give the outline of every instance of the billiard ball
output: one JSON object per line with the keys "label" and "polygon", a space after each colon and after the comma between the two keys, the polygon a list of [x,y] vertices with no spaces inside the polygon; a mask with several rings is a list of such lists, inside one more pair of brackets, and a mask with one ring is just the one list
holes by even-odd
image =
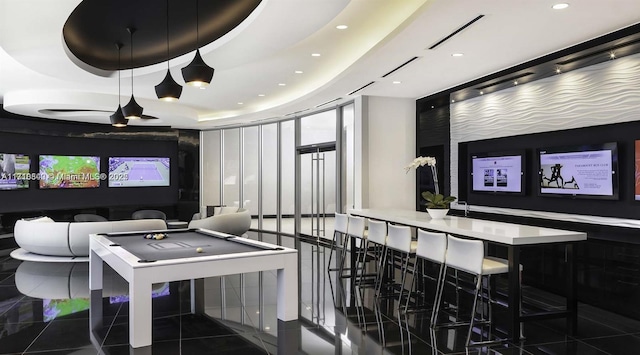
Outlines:
{"label": "billiard ball", "polygon": [[203,248],[199,247],[196,249],[196,252],[201,253],[203,252]]}

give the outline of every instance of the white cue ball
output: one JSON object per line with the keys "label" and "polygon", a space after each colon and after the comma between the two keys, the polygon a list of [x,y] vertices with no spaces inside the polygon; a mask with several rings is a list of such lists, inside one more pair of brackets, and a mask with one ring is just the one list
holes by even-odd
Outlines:
{"label": "white cue ball", "polygon": [[199,247],[195,250],[199,253],[202,253],[203,252],[203,248]]}

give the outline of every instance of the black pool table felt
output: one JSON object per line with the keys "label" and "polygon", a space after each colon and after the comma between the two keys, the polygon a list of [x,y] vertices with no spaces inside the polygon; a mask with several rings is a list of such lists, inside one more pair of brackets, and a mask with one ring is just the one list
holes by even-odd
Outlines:
{"label": "black pool table felt", "polygon": [[[145,262],[203,256],[221,255],[250,252],[269,250],[281,250],[282,248],[274,247],[266,247],[245,243],[241,237],[235,237],[215,236],[204,232],[194,231],[169,231],[163,232],[167,237],[161,240],[147,239],[143,238],[147,233],[103,234],[112,242],[111,247],[122,247],[132,254],[139,258],[141,262]],[[202,248],[203,252],[197,252],[197,248]]]}

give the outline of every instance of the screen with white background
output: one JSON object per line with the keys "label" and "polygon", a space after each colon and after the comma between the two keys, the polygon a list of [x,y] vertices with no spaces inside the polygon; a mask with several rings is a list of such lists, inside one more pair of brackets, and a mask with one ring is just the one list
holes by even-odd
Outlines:
{"label": "screen with white background", "polygon": [[517,155],[511,156],[483,157],[472,157],[472,191],[501,192],[513,192],[518,193],[522,192],[522,156]]}
{"label": "screen with white background", "polygon": [[552,153],[540,152],[540,192],[546,194],[590,195],[601,196],[614,196],[613,186],[614,172],[612,164],[612,150],[605,149],[601,150],[572,152],[556,152]]}

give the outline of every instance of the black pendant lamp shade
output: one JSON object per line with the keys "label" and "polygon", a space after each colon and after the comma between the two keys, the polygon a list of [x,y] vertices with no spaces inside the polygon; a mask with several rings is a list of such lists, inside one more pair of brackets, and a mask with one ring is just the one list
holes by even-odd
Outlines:
{"label": "black pendant lamp shade", "polygon": [[143,109],[135,100],[134,96],[132,95],[128,103],[122,109],[124,116],[128,119],[139,119],[142,117]]}
{"label": "black pendant lamp shade", "polygon": [[122,127],[126,127],[128,123],[128,119],[124,117],[122,109],[120,105],[118,105],[118,107],[114,114],[110,115],[110,119],[112,126],[121,128]]}
{"label": "black pendant lamp shade", "polygon": [[206,64],[202,58],[199,51],[199,27],[198,22],[199,2],[196,0],[196,44],[198,48],[194,58],[186,67],[182,68],[182,74],[186,84],[191,86],[200,87],[204,87],[210,84],[214,73],[214,69]]}
{"label": "black pendant lamp shade", "polygon": [[177,83],[173,78],[170,71],[169,58],[169,0],[166,0],[166,19],[167,39],[166,37],[167,45],[167,72],[165,77],[162,82],[155,86],[157,98],[166,101],[176,101],[180,98],[182,91],[182,86]]}
{"label": "black pendant lamp shade", "polygon": [[206,64],[202,58],[198,49],[193,60],[186,67],[182,68],[182,74],[186,84],[192,86],[201,87],[209,85],[212,79],[214,73],[214,69],[210,67]]}
{"label": "black pendant lamp shade", "polygon": [[169,70],[167,70],[166,76],[162,82],[155,86],[155,91],[158,98],[165,101],[176,101],[180,98],[182,91],[182,86],[177,83],[173,78]]}
{"label": "black pendant lamp shade", "polygon": [[133,33],[137,30],[134,28],[127,28],[127,30],[130,34],[130,46],[131,54],[130,52],[131,68],[131,86],[132,94],[130,99],[128,103],[122,109],[124,116],[128,119],[139,119],[142,117],[143,109],[135,100],[133,93]]}
{"label": "black pendant lamp shade", "polygon": [[119,104],[117,109],[110,117],[110,121],[112,126],[121,128],[122,127],[126,127],[128,123],[128,119],[125,118],[123,114],[120,102],[121,93],[120,90],[120,51],[122,47],[122,44],[117,42],[116,46],[118,50],[118,102]]}

